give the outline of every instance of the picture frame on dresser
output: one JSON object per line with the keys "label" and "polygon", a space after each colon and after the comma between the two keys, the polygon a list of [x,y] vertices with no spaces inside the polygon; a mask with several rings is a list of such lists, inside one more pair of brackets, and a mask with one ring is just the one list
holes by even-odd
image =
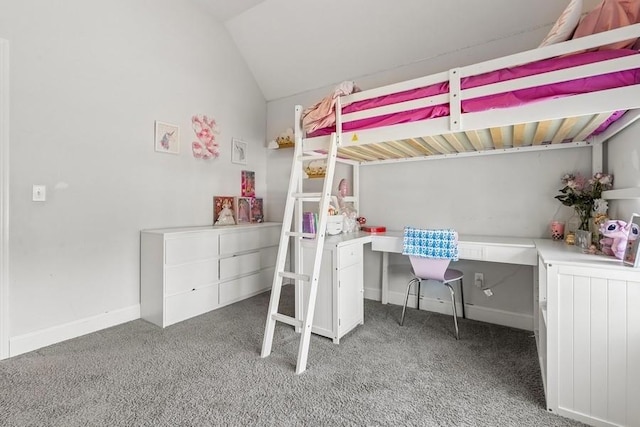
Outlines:
{"label": "picture frame on dresser", "polygon": [[625,251],[623,258],[623,263],[628,266],[636,268],[640,266],[640,256],[639,252],[640,248],[640,214],[636,213],[633,213],[628,224],[629,229],[628,234]]}
{"label": "picture frame on dresser", "polygon": [[251,223],[251,205],[254,198],[248,197],[236,197],[236,216],[237,224],[247,223]]}

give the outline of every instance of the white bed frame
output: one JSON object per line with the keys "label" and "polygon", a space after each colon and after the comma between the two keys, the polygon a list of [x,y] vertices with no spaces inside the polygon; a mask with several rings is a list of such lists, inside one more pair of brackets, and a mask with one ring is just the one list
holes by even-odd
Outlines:
{"label": "white bed frame", "polygon": [[[512,152],[593,146],[593,170],[602,170],[603,154],[602,144],[640,117],[640,85],[635,85],[537,102],[522,106],[462,114],[460,107],[462,100],[509,91],[640,67],[640,55],[633,55],[478,87],[462,90],[459,83],[462,78],[580,51],[624,40],[640,37],[640,24],[625,27],[488,61],[386,86],[355,93],[338,99],[336,107],[336,130],[341,161],[355,165],[424,160],[455,156],[486,155]],[[343,122],[449,102],[450,116],[357,131],[342,131]],[[451,89],[448,93],[348,114],[342,114],[342,105],[447,81]],[[302,141],[304,152],[327,151],[331,136],[305,138],[300,123],[302,107],[296,109],[296,141]],[[613,111],[627,110],[626,114],[598,136],[589,136]]]}

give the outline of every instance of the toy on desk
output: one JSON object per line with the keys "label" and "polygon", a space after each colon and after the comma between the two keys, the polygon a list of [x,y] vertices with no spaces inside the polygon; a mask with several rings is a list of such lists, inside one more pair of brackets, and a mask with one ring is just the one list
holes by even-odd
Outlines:
{"label": "toy on desk", "polygon": [[346,198],[349,190],[348,186],[348,182],[346,179],[342,179],[339,183],[338,188],[338,192],[337,201],[340,213],[344,216],[344,232],[347,233],[357,231],[359,224],[356,219],[357,213],[352,203],[346,202],[345,198]]}
{"label": "toy on desk", "polygon": [[614,256],[619,259],[623,259],[627,244],[627,240],[636,240],[640,232],[637,224],[629,224],[621,220],[608,220],[600,226],[600,231],[604,238],[600,240],[601,247],[601,251],[606,255]]}

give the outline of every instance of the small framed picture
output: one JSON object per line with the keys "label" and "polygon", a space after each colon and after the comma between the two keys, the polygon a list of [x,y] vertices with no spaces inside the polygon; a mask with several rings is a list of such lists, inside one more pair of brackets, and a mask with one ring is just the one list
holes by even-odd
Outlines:
{"label": "small framed picture", "polygon": [[634,212],[628,224],[629,229],[625,251],[623,258],[623,263],[626,265],[637,268],[640,264],[640,254],[638,253],[640,249],[640,214]]}
{"label": "small framed picture", "polygon": [[180,148],[180,143],[179,126],[159,121],[155,121],[155,151],[174,154],[179,154]]}
{"label": "small framed picture", "polygon": [[214,225],[236,225],[235,214],[235,196],[215,196],[213,200],[214,214]]}
{"label": "small framed picture", "polygon": [[252,197],[238,197],[236,200],[236,219],[238,224],[245,223],[251,223],[251,211]]}
{"label": "small framed picture", "polygon": [[256,223],[260,223],[264,222],[264,218],[263,199],[261,198],[251,198],[251,222]]}
{"label": "small framed picture", "polygon": [[232,138],[232,155],[231,159],[232,163],[243,164],[247,164],[247,150],[248,144],[245,142],[235,138]]}
{"label": "small framed picture", "polygon": [[241,195],[244,197],[255,197],[255,172],[243,170],[241,173]]}

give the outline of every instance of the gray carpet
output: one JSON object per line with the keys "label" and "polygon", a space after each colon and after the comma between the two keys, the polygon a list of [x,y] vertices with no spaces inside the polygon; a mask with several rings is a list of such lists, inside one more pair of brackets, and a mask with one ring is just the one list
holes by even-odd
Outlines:
{"label": "gray carpet", "polygon": [[[365,322],[341,340],[339,346],[322,337],[313,336],[307,372],[299,376],[294,373],[298,339],[291,326],[277,325],[272,356],[259,358],[269,294],[267,293],[163,329],[138,320],[0,362],[0,426],[152,426],[287,425],[450,426],[566,426],[581,425],[546,412],[534,341],[529,332],[467,320],[460,321],[461,341],[453,339],[451,317],[409,309],[404,327],[397,325],[402,307],[365,301]],[[291,311],[292,286],[283,289],[283,311]]]}

